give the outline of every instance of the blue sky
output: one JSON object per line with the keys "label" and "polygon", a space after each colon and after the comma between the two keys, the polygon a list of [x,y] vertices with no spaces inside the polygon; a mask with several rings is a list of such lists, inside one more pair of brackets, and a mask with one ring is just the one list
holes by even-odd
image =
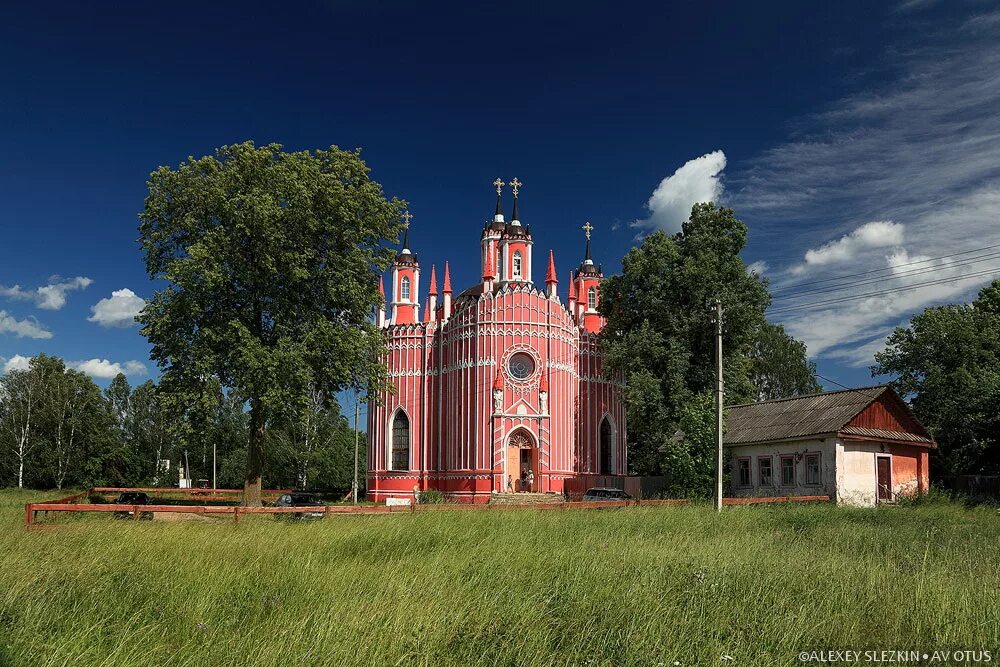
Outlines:
{"label": "blue sky", "polygon": [[[595,258],[611,273],[636,238],[656,227],[675,231],[692,201],[712,197],[734,207],[752,230],[745,258],[773,281],[777,296],[773,318],[807,341],[823,375],[846,385],[872,382],[865,367],[889,330],[929,304],[965,300],[1000,270],[1000,260],[966,253],[1000,243],[1000,14],[985,2],[758,3],[437,3],[367,2],[131,4],[25,3],[7,9],[0,31],[0,371],[37,352],[57,353],[105,383],[120,368],[136,383],[156,375],[146,343],[126,317],[152,291],[135,238],[149,171],[245,138],[294,148],[359,147],[388,193],[408,200],[414,217],[410,241],[425,271],[450,259],[457,290],[477,279],[478,236],[493,204],[491,181],[498,176],[522,180],[521,218],[533,227],[538,274],[547,248],[553,248],[561,278],[582,259],[584,221],[595,225]],[[975,277],[859,299],[856,295],[971,274]],[[843,283],[814,281],[871,271],[842,292],[823,291]]]}

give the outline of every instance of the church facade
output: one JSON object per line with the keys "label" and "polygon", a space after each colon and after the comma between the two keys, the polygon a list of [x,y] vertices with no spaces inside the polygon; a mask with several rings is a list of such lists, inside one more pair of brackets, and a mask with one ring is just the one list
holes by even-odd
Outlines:
{"label": "church facade", "polygon": [[439,294],[435,267],[431,267],[422,318],[420,301],[421,269],[417,256],[408,246],[408,234],[391,268],[391,298],[376,316],[388,335],[387,366],[395,391],[384,393],[369,407],[367,497],[373,501],[413,496],[414,491],[436,489],[459,501],[485,503],[496,493],[566,493],[595,485],[615,485],[627,470],[626,427],[620,382],[604,373],[596,336],[604,323],[597,310],[603,273],[591,258],[589,222],[586,226],[586,249],[580,266],[571,273],[566,303],[560,299],[553,252],[548,253],[543,289],[533,277],[533,243],[530,227],[520,224],[517,197],[520,184],[515,177],[510,184],[514,195],[512,217],[506,222],[502,205],[502,181],[496,180],[497,199],[494,217],[482,230],[480,241],[481,281],[454,295],[447,262]]}

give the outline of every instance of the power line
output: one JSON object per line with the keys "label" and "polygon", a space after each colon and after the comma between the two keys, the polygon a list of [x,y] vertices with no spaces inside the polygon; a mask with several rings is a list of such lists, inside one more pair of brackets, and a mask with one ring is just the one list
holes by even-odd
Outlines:
{"label": "power line", "polygon": [[[865,388],[850,387],[842,384],[830,378],[824,376],[816,372],[816,376],[821,379],[831,383],[846,390],[864,392]],[[872,398],[877,398],[877,394],[866,394],[866,395]]]}
{"label": "power line", "polygon": [[952,269],[1000,257],[1000,252],[949,263],[946,267],[938,266],[917,268],[899,272],[893,275],[880,276],[864,280],[806,290],[785,295],[779,295],[777,299],[793,299],[802,295],[814,293],[833,293],[863,285],[895,280],[939,271],[945,269]]}
{"label": "power line", "polygon": [[966,251],[899,264],[894,267],[889,267],[878,269],[874,269],[862,272],[837,276],[794,284],[783,287],[774,288],[773,292],[777,292],[791,290],[800,287],[867,275],[893,270],[895,268],[927,263],[958,256],[970,254],[996,248],[1000,248],[1000,244],[995,244]]}
{"label": "power line", "polygon": [[950,278],[931,281],[874,292],[865,293],[808,303],[791,305],[769,311],[771,314],[775,314],[805,310],[821,306],[857,300],[870,297],[888,295],[919,288],[944,284],[990,275],[1000,274],[1000,269],[992,269]]}

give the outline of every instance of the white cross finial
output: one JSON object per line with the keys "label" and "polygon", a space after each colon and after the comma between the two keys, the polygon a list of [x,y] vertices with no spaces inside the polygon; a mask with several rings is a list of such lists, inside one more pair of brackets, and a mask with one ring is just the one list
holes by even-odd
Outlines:
{"label": "white cross finial", "polygon": [[498,177],[493,183],[493,184],[496,188],[498,196],[499,195],[501,194],[502,187],[506,184]]}
{"label": "white cross finial", "polygon": [[590,240],[593,228],[589,221],[581,228],[585,231],[586,240]]}
{"label": "white cross finial", "polygon": [[518,195],[519,188],[523,185],[515,176],[509,184],[512,188],[515,199]]}
{"label": "white cross finial", "polygon": [[405,211],[401,216],[404,221],[404,225],[408,227],[413,217],[408,211]]}

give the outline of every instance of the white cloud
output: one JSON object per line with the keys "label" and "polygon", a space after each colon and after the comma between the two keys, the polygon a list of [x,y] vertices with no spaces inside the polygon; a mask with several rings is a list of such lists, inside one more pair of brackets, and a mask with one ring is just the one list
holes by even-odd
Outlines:
{"label": "white cloud", "polygon": [[[727,178],[727,198],[751,224],[752,239],[780,249],[780,256],[805,258],[791,266],[773,268],[770,274],[776,291],[773,317],[785,324],[788,331],[807,342],[811,353],[851,362],[869,358],[876,338],[930,305],[971,300],[979,288],[1000,275],[1000,257],[969,263],[967,251],[1000,244],[1000,113],[1000,11],[968,17],[958,12],[947,22],[913,28],[889,45],[875,75],[860,73],[858,81],[878,81],[830,104],[827,108],[798,122],[792,139],[761,154],[746,171]],[[821,283],[826,292],[795,294],[821,285],[795,289],[806,267],[810,282],[851,274],[851,279]],[[891,290],[898,291],[824,304],[818,302]],[[858,220],[879,220],[877,226],[858,227]],[[936,279],[949,281],[899,290]],[[780,312],[793,305],[807,306],[800,310]]]}
{"label": "white cloud", "polygon": [[92,314],[87,321],[95,322],[105,327],[126,327],[136,324],[135,318],[141,311],[145,305],[145,301],[129,289],[125,288],[120,290],[113,291],[111,297],[102,299],[91,308]]}
{"label": "white cloud", "polygon": [[759,260],[752,263],[747,266],[747,274],[756,274],[759,276],[763,276],[767,271],[769,267],[769,263],[763,260]]}
{"label": "white cloud", "polygon": [[25,337],[37,339],[49,339],[54,335],[31,317],[19,320],[5,311],[0,309],[0,333],[12,333],[19,337]]}
{"label": "white cloud", "polygon": [[60,310],[66,303],[66,296],[67,292],[86,288],[94,282],[89,278],[80,276],[67,280],[63,280],[56,276],[52,276],[46,285],[33,289],[26,290],[17,285],[10,287],[0,286],[0,295],[10,299],[33,301],[38,308],[48,310]]}
{"label": "white cloud", "polygon": [[5,373],[14,370],[27,370],[29,366],[30,358],[19,355],[15,355],[3,363],[3,372]]}
{"label": "white cloud", "polygon": [[128,376],[138,376],[147,374],[147,370],[144,364],[136,360],[125,361],[124,364],[104,359],[93,358],[85,361],[67,362],[68,366],[98,379],[110,379],[122,373]]}
{"label": "white cloud", "polygon": [[696,203],[712,201],[718,202],[724,188],[721,178],[721,172],[725,169],[727,161],[723,150],[717,150],[689,161],[661,181],[650,197],[646,205],[650,213],[648,218],[631,223],[631,226],[646,230],[661,229],[671,234],[680,231],[682,224],[689,218],[692,206]]}
{"label": "white cloud", "polygon": [[897,246],[903,242],[903,225],[889,221],[877,221],[867,223],[836,240],[806,251],[804,264],[792,270],[800,273],[808,267],[847,262],[855,259],[860,252],[869,249]]}

